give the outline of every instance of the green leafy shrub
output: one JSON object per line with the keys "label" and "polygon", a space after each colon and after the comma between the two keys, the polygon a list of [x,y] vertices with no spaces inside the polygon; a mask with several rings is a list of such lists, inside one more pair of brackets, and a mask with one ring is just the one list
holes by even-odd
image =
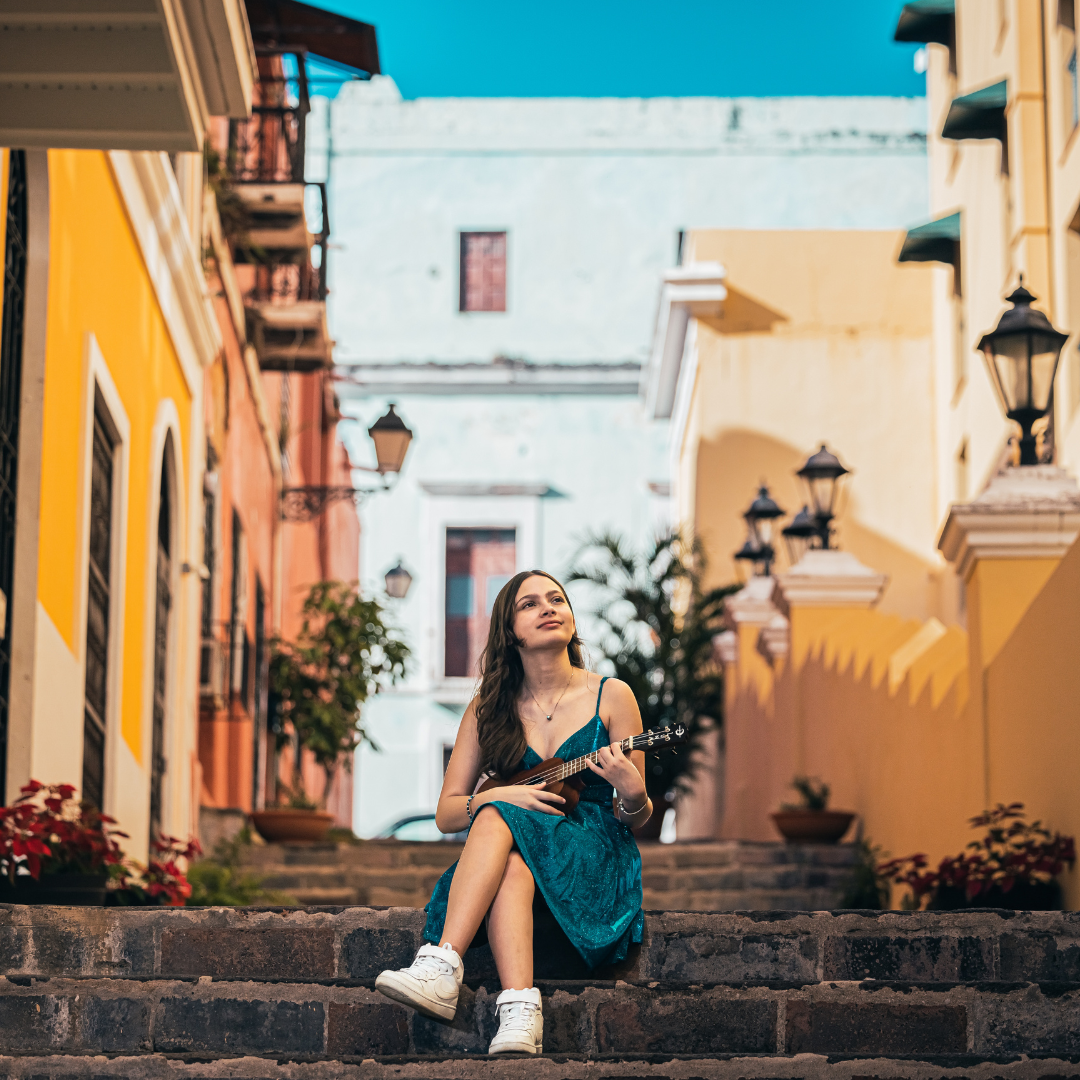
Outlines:
{"label": "green leafy shrub", "polygon": [[251,845],[251,833],[246,827],[233,838],[219,841],[211,857],[202,859],[190,865],[187,872],[187,879],[191,887],[191,893],[187,900],[188,906],[295,906],[297,901],[286,893],[264,888],[262,877],[242,870],[244,850]]}

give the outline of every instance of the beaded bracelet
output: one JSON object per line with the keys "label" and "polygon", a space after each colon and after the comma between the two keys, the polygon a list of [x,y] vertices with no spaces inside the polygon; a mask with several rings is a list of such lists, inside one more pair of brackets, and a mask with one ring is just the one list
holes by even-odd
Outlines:
{"label": "beaded bracelet", "polygon": [[471,806],[475,793],[468,797],[466,805],[466,812],[471,826],[473,822],[474,818],[473,812],[471,810]]}
{"label": "beaded bracelet", "polygon": [[617,805],[619,814],[629,818],[633,818],[637,816],[647,809],[649,804],[648,795],[642,806],[638,810],[631,812],[626,810],[623,803],[622,797],[620,795]]}

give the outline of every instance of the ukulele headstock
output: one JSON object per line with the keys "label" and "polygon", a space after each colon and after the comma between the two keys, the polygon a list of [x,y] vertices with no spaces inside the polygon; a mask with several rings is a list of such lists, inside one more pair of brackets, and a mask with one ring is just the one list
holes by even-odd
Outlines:
{"label": "ukulele headstock", "polygon": [[685,744],[688,740],[687,730],[683,724],[678,723],[673,727],[652,729],[641,734],[633,737],[633,748],[647,750]]}

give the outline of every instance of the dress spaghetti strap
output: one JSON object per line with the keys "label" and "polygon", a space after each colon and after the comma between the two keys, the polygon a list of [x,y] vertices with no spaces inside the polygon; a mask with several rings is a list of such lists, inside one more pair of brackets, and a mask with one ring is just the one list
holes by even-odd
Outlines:
{"label": "dress spaghetti strap", "polygon": [[594,716],[599,716],[600,702],[604,684],[607,681],[608,677],[602,677],[597,698],[596,706]]}

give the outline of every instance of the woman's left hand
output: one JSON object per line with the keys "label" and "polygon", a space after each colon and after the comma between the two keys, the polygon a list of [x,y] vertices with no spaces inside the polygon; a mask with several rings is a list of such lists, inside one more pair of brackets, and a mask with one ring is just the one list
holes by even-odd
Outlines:
{"label": "woman's left hand", "polygon": [[598,749],[596,764],[586,757],[587,767],[609,783],[624,801],[634,804],[644,804],[646,797],[646,789],[640,773],[629,757],[625,755],[618,742]]}

